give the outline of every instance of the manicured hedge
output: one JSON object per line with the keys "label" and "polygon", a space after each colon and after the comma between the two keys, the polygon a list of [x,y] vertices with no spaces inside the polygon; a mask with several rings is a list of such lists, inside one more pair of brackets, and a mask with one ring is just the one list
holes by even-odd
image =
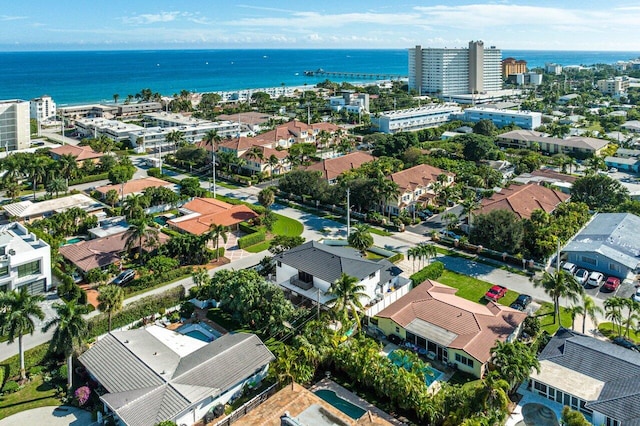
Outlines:
{"label": "manicured hedge", "polygon": [[239,230],[248,234],[252,234],[260,231],[259,230],[259,229],[248,224],[243,222],[239,224]]}
{"label": "manicured hedge", "polygon": [[[160,294],[146,297],[127,305],[120,311],[116,313],[112,316],[112,328],[115,329],[140,320],[140,319],[157,313],[163,308],[165,309],[179,304],[185,293],[184,287],[178,285],[178,287],[170,289]],[[103,334],[108,331],[108,318],[106,314],[101,314],[88,320],[88,337],[95,337]]]}
{"label": "manicured hedge", "polygon": [[392,263],[396,263],[404,259],[404,255],[401,253],[397,253],[387,259]]}
{"label": "manicured hedge", "polygon": [[445,270],[443,262],[435,261],[421,270],[413,274],[410,278],[414,285],[418,285],[427,279],[431,280],[435,280],[439,278]]}
{"label": "manicured hedge", "polygon": [[86,176],[78,179],[70,180],[69,182],[69,186],[87,183],[103,180],[107,180],[108,178],[108,173],[101,173],[99,174]]}
{"label": "manicured hedge", "polygon": [[151,168],[147,170],[147,175],[151,177],[162,178],[162,174],[160,168],[154,167]]}
{"label": "manicured hedge", "polygon": [[259,243],[265,241],[266,237],[266,233],[263,231],[259,231],[261,232],[256,232],[242,237],[237,240],[239,248],[245,248]]}

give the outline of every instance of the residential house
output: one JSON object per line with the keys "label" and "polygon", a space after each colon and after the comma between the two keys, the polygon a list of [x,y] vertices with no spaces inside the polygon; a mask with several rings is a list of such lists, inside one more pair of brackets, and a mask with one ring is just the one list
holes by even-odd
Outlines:
{"label": "residential house", "polygon": [[625,171],[635,173],[639,171],[640,164],[640,160],[636,157],[626,157],[626,158],[615,156],[608,156],[604,158],[605,165],[610,168],[615,168],[621,171]]}
{"label": "residential house", "polygon": [[148,327],[123,331],[113,331],[101,338],[88,350],[80,356],[79,360],[104,390],[99,399],[121,424],[129,426],[150,426],[166,420],[179,424],[194,424],[215,408],[224,405],[240,396],[245,386],[257,387],[267,373],[269,365],[275,358],[258,337],[247,333],[226,334],[209,343],[153,325]]}
{"label": "residential house", "polygon": [[[222,152],[226,152],[234,154],[237,159],[254,146],[262,146],[270,148],[274,148],[274,143],[263,139],[259,137],[242,137],[233,138],[221,141],[218,145],[217,151]],[[198,145],[208,150],[210,149],[206,146],[202,145]]]}
{"label": "residential house", "polygon": [[67,196],[35,203],[29,200],[8,204],[2,207],[6,215],[18,222],[29,222],[49,217],[55,213],[63,212],[71,208],[80,208],[88,213],[95,214],[101,213],[106,207],[104,204],[84,194],[75,194]]}
{"label": "residential house", "polygon": [[310,241],[273,257],[276,264],[276,282],[281,286],[292,293],[300,295],[312,301],[325,305],[335,298],[328,293],[332,284],[341,277],[342,272],[357,279],[364,288],[363,292],[367,295],[361,302],[365,307],[370,301],[410,283],[408,279],[400,276],[402,270],[387,260],[374,261],[363,258],[355,249],[345,247],[331,246],[315,241]]}
{"label": "residential house", "polygon": [[[240,157],[244,162],[243,169],[247,170],[253,174],[258,173],[262,173],[270,175],[278,175],[289,172],[291,170],[292,166],[288,156],[288,152],[284,150],[277,150],[265,146],[255,145],[252,149],[244,152]],[[272,165],[270,159],[271,161],[272,156],[278,161]]]}
{"label": "residential house", "polygon": [[[97,268],[103,269],[114,263],[119,263],[126,248],[128,237],[126,232],[121,233],[91,240],[83,241],[73,244],[62,245],[59,249],[59,254],[76,267],[81,273],[85,273],[92,269]],[[161,245],[167,242],[169,237],[162,233],[158,233],[158,244]],[[151,247],[147,247],[145,238],[142,243],[142,249],[146,251],[150,251]],[[136,243],[132,248],[136,250],[140,247]]]}
{"label": "residential house", "polygon": [[640,158],[640,150],[636,149],[618,148],[615,154],[616,157],[625,158]]}
{"label": "residential house", "polygon": [[640,120],[630,120],[632,121],[627,121],[621,125],[621,128],[630,132],[635,133],[640,133]]}
{"label": "residential house", "polygon": [[521,184],[533,184],[540,185],[544,184],[549,185],[555,189],[567,194],[570,194],[572,186],[577,178],[575,176],[557,172],[549,168],[535,170],[530,173],[523,173],[512,179],[514,183]]}
{"label": "residential house", "polygon": [[391,174],[388,178],[399,186],[399,195],[389,200],[384,210],[398,216],[404,210],[412,211],[421,206],[425,206],[432,203],[436,196],[436,188],[434,184],[438,182],[444,187],[453,185],[454,181],[454,174],[426,164],[421,164],[402,171]]}
{"label": "residential house", "polygon": [[321,172],[322,177],[327,180],[329,184],[335,184],[339,175],[349,170],[359,168],[362,164],[373,161],[377,158],[368,153],[360,151],[356,151],[336,158],[324,159],[306,168],[309,171],[317,171]]}
{"label": "residential house", "polygon": [[609,142],[607,140],[588,137],[578,136],[563,138],[552,137],[540,132],[532,130],[514,130],[497,136],[496,144],[502,147],[523,149],[524,148],[536,150],[552,155],[559,153],[570,154],[582,157],[586,157],[600,155],[607,146]]}
{"label": "residential house", "polygon": [[239,224],[258,217],[258,214],[245,205],[241,204],[237,205],[233,205],[213,198],[206,198],[196,197],[178,209],[183,215],[167,221],[167,226],[178,231],[190,233],[196,235],[201,235],[209,231],[211,224],[226,226],[234,230],[238,229]]}
{"label": "residential house", "polygon": [[14,222],[0,226],[0,293],[19,289],[26,287],[30,294],[39,294],[48,291],[52,283],[51,278],[51,250],[48,244],[31,233],[22,224]]}
{"label": "residential house", "polygon": [[640,217],[630,213],[600,213],[595,215],[589,223],[568,242],[562,251],[567,257],[568,261],[575,264],[579,267],[598,271],[604,274],[624,278],[634,278],[636,273],[640,272],[640,242],[637,237],[640,232]]}
{"label": "residential house", "polygon": [[67,144],[51,149],[49,152],[52,158],[57,161],[64,155],[70,155],[74,157],[79,166],[83,164],[87,161],[97,163],[104,154],[96,151],[87,146],[79,146]]}
{"label": "residential house", "polygon": [[561,328],[545,347],[538,357],[540,364],[540,371],[533,371],[528,382],[524,398],[529,392],[548,399],[546,405],[558,412],[565,406],[583,413],[588,421],[595,426],[623,426],[640,424],[640,385],[640,354],[635,351],[598,339]]}
{"label": "residential house", "polygon": [[568,200],[570,196],[562,192],[541,185],[531,184],[523,185],[511,185],[494,194],[490,198],[486,198],[481,201],[480,208],[473,212],[473,215],[486,214],[494,210],[507,210],[512,212],[517,215],[520,219],[529,219],[534,210],[541,209],[548,213],[553,212],[558,204]]}
{"label": "residential house", "polygon": [[487,365],[491,358],[491,349],[497,341],[510,342],[517,338],[527,314],[491,301],[485,305],[467,300],[455,295],[456,289],[434,281],[426,280],[407,294],[377,314],[370,322],[387,336],[395,335],[417,347],[419,352],[425,353],[428,358],[455,365],[459,370],[481,378],[487,370]]}
{"label": "residential house", "polygon": [[227,121],[238,122],[242,126],[247,128],[252,132],[259,132],[264,126],[268,125],[270,120],[272,117],[266,114],[254,111],[248,111],[250,112],[245,112],[233,114],[222,114],[217,116],[217,119]]}
{"label": "residential house", "polygon": [[274,147],[289,148],[295,143],[318,143],[317,138],[322,130],[332,135],[342,129],[338,126],[328,123],[319,123],[307,124],[297,120],[293,120],[276,127],[274,130],[258,135],[259,139],[272,143]]}
{"label": "residential house", "polygon": [[147,177],[143,178],[131,180],[122,184],[114,184],[106,185],[96,188],[97,191],[102,194],[103,199],[110,190],[115,190],[121,199],[125,198],[130,195],[139,194],[143,193],[145,189],[155,187],[166,187],[174,191],[177,191],[177,186],[171,183],[155,177]]}

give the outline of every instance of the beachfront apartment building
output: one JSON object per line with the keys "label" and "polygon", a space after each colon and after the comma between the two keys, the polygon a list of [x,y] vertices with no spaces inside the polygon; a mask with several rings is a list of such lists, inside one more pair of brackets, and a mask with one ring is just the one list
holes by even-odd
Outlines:
{"label": "beachfront apartment building", "polygon": [[504,79],[511,75],[516,74],[522,74],[527,72],[527,60],[518,60],[512,57],[510,57],[503,59],[501,63],[502,71],[502,75]]}
{"label": "beachfront apartment building", "polygon": [[378,131],[389,134],[408,131],[416,131],[431,127],[436,127],[451,120],[451,117],[458,114],[462,111],[461,107],[456,104],[450,103],[434,104],[420,107],[401,110],[388,111],[376,114],[370,117],[373,128]]}
{"label": "beachfront apartment building", "polygon": [[485,49],[483,41],[471,41],[467,48],[422,48],[419,44],[414,48],[409,49],[408,67],[409,71],[409,89],[415,90],[420,94],[435,94],[441,97],[453,95],[484,93],[502,90],[502,55],[501,50],[493,46]]}
{"label": "beachfront apartment building", "polygon": [[624,76],[618,76],[613,78],[598,80],[597,82],[598,90],[602,93],[607,95],[616,96],[624,95],[628,90],[630,86],[630,81],[628,77]]}
{"label": "beachfront apartment building", "polygon": [[532,130],[538,127],[542,124],[542,115],[540,112],[522,111],[476,107],[471,107],[465,109],[462,113],[457,115],[457,118],[463,121],[476,123],[482,120],[490,120],[499,128],[509,125],[516,125],[524,129]]}
{"label": "beachfront apartment building", "polygon": [[28,101],[13,99],[15,100],[0,100],[0,149],[7,151],[12,151],[26,149],[30,147],[30,104]]}
{"label": "beachfront apartment building", "polygon": [[131,134],[137,131],[140,131],[145,128],[136,124],[122,122],[122,121],[108,119],[100,117],[93,118],[80,118],[75,121],[78,133],[83,137],[88,137],[95,138],[103,135],[116,141],[123,141],[129,139]]}
{"label": "beachfront apartment building", "polygon": [[118,112],[118,107],[114,105],[87,104],[83,105],[59,107],[57,109],[60,115],[65,119],[76,120],[82,118],[102,117],[107,118],[112,118],[116,116]]}
{"label": "beachfront apartment building", "polygon": [[40,294],[48,291],[51,284],[51,250],[48,244],[28,231],[26,227],[19,223],[13,222],[0,226],[0,292],[16,290],[25,287],[32,294]]}
{"label": "beachfront apartment building", "polygon": [[361,113],[369,111],[369,94],[365,93],[356,93],[351,90],[345,90],[338,96],[329,97],[329,105],[332,110],[339,112],[345,110],[349,113],[361,114]]}
{"label": "beachfront apartment building", "polygon": [[38,98],[31,99],[30,104],[30,118],[35,119],[41,122],[55,119],[57,110],[56,109],[56,105],[52,98],[48,95],[44,95]]}

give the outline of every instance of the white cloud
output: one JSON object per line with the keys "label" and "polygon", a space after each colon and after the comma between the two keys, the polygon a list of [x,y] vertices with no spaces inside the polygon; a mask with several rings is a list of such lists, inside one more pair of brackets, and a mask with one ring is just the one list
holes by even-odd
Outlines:
{"label": "white cloud", "polygon": [[4,15],[0,15],[0,21],[8,21],[21,20],[28,19],[28,17],[26,16],[16,16]]}
{"label": "white cloud", "polygon": [[121,17],[122,23],[136,25],[141,25],[159,23],[164,23],[174,21],[179,17],[182,13],[178,11],[173,11],[171,12],[162,12],[155,14],[141,14],[128,17]]}

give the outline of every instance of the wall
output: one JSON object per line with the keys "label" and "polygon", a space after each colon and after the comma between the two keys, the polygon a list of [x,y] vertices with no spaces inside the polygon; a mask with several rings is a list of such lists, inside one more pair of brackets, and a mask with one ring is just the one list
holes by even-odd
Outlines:
{"label": "wall", "polygon": [[[568,252],[568,261],[577,265],[578,267],[587,269],[592,271],[595,270],[600,272],[607,276],[612,275],[623,279],[628,277],[633,278],[634,272],[627,267],[609,258],[598,253],[588,252]],[[586,262],[582,260],[583,256],[595,259],[596,263],[594,264]],[[614,268],[610,268],[613,264]]]}

